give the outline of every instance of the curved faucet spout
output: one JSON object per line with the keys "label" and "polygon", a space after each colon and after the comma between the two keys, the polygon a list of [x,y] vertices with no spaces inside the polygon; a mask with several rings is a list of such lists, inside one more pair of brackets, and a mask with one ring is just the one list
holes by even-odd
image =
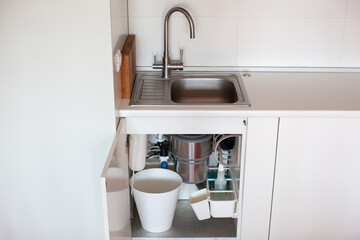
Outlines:
{"label": "curved faucet spout", "polygon": [[164,26],[164,32],[165,36],[164,37],[168,40],[169,21],[171,15],[175,12],[180,12],[184,14],[188,21],[190,29],[190,38],[193,39],[195,38],[195,31],[194,22],[190,14],[184,8],[178,7],[174,7],[168,11],[165,17]]}
{"label": "curved faucet spout", "polygon": [[184,14],[188,21],[190,29],[190,37],[191,39],[195,38],[195,31],[194,22],[190,14],[184,9],[180,7],[175,7],[171,9],[170,9],[166,15],[165,17],[164,26],[164,54],[163,65],[164,63],[163,70],[163,76],[164,78],[168,78],[169,74],[169,69],[170,63],[168,46],[169,38],[169,20],[172,13],[176,12],[180,12]]}

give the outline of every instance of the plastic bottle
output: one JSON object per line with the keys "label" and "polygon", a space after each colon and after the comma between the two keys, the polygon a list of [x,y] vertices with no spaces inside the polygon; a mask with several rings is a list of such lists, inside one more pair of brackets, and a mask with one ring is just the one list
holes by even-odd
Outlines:
{"label": "plastic bottle", "polygon": [[217,175],[217,177],[215,181],[215,190],[225,190],[226,188],[226,180],[224,174],[224,166],[221,164],[219,164]]}
{"label": "plastic bottle", "polygon": [[209,157],[209,166],[212,167],[216,167],[218,163],[216,159],[214,149],[212,153]]}

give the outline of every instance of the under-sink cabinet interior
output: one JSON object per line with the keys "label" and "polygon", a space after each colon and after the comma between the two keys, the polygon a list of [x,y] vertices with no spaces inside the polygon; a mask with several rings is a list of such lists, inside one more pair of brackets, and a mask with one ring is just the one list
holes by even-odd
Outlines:
{"label": "under-sink cabinet interior", "polygon": [[[132,133],[131,127],[126,127],[126,119],[121,119],[116,136],[110,152],[101,178],[102,184],[105,228],[109,230],[107,239],[163,239],[185,238],[194,239],[198,238],[209,239],[239,239],[239,219],[241,215],[242,167],[244,156],[244,148],[246,140],[246,119],[237,118],[238,127],[233,128],[234,133],[213,131],[218,129],[212,129],[196,131],[191,127],[185,128],[174,127],[171,132],[167,131],[159,133],[153,132],[158,128],[148,129],[147,134]],[[145,214],[140,217],[141,211],[138,206],[140,201],[134,195],[132,188],[136,189],[136,179],[137,173],[151,169],[161,169],[175,172],[183,179],[177,198],[168,201],[176,201],[175,213],[170,229],[160,232],[145,230],[143,219]],[[172,204],[167,202],[159,209],[158,202],[154,202],[153,208],[158,207],[158,211],[151,214],[152,221],[156,221],[156,215],[169,211],[168,206]],[[203,207],[208,205],[208,213],[195,213],[195,208],[197,201],[201,201]],[[205,199],[198,200],[198,194],[203,192]],[[147,184],[149,188],[153,187],[150,179]],[[204,214],[209,216],[202,219]]]}

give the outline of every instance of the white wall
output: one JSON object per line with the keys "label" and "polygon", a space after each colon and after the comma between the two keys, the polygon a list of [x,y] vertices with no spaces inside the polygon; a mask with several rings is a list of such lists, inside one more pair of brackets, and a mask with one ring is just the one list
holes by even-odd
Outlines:
{"label": "white wall", "polygon": [[189,39],[188,27],[185,18],[179,14],[173,15],[170,25],[170,45],[172,59],[178,59],[178,49],[184,46],[184,64],[188,66],[240,66],[295,67],[360,67],[360,0],[233,0],[193,0],[129,0],[129,29],[130,33],[137,35],[137,66],[151,66],[153,59],[153,53],[157,51],[159,61],[163,51],[163,19],[169,9],[175,6],[181,6],[187,9],[194,18],[196,31],[196,40]]}
{"label": "white wall", "polygon": [[0,239],[47,239],[88,239],[103,239],[104,234],[100,190],[100,175],[115,132],[112,58],[109,1],[75,0],[48,1],[43,0],[0,0],[0,179]]}

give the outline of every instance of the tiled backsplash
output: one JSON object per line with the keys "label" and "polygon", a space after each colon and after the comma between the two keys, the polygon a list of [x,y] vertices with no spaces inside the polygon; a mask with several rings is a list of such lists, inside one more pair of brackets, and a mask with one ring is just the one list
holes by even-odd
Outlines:
{"label": "tiled backsplash", "polygon": [[360,0],[218,0],[129,0],[129,33],[137,35],[137,66],[151,66],[153,62],[153,54],[157,53],[159,61],[163,53],[163,27],[164,17],[169,9],[175,6],[181,6],[188,10],[194,19],[196,32],[196,39],[189,39],[189,31],[186,19],[179,13],[174,13],[170,20],[170,54],[172,59],[179,59],[179,48],[184,48],[184,65],[189,66],[241,66],[306,67],[360,67]]}

